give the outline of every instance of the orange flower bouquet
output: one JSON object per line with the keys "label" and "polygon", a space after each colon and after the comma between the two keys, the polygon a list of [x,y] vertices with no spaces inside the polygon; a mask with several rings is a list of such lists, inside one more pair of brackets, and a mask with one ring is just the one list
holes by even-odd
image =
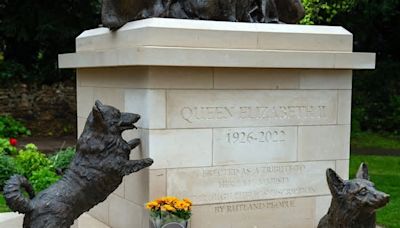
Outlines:
{"label": "orange flower bouquet", "polygon": [[183,228],[188,228],[188,222],[191,216],[191,211],[192,203],[189,199],[185,199],[181,200],[175,197],[167,196],[168,197],[163,197],[147,203],[146,206],[147,209],[150,210],[150,217],[153,224],[155,228],[159,228],[163,227],[168,224],[174,224],[179,225]]}

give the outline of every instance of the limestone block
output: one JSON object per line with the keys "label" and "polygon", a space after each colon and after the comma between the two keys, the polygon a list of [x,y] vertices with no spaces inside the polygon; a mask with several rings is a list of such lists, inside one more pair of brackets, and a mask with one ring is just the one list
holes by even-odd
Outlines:
{"label": "limestone block", "polygon": [[125,90],[125,106],[126,112],[136,113],[141,115],[141,119],[137,122],[136,126],[147,129],[161,129],[166,128],[166,94],[165,90],[152,90],[137,89],[133,90]]}
{"label": "limestone block", "polygon": [[110,227],[101,222],[97,220],[91,216],[85,213],[79,217],[78,222],[75,222],[77,228],[110,228]]}
{"label": "limestone block", "polygon": [[[270,50],[277,49],[277,45],[279,42],[279,49],[286,50],[307,50],[330,51],[352,51],[352,35],[350,34],[345,35],[345,34],[314,34],[300,33],[295,35],[296,39],[286,42],[292,38],[294,34],[289,32],[285,34],[279,33],[261,33],[259,36],[259,43],[258,47],[261,49],[266,49]],[[298,31],[305,28],[304,26],[300,26]],[[331,27],[331,28],[333,32],[334,27]]]}
{"label": "limestone block", "polygon": [[78,85],[77,90],[77,116],[83,118],[87,118],[89,114],[92,110],[94,103],[93,104],[94,96],[94,89],[91,87],[79,87]]}
{"label": "limestone block", "polygon": [[251,164],[274,162],[280,162],[297,161],[297,127],[265,127],[263,128],[217,128],[213,130],[213,165]]}
{"label": "limestone block", "polygon": [[[217,22],[193,20],[185,20],[152,18],[129,23],[119,30],[118,36],[113,36],[108,29],[95,29],[86,31],[77,38],[77,51],[86,51],[101,50],[113,48],[119,48],[129,46],[168,46],[191,47],[229,47],[256,48],[257,40],[257,33],[253,32],[254,26],[244,23],[226,24],[223,22]],[[92,43],[98,44],[94,47]]]}
{"label": "limestone block", "polygon": [[236,228],[251,228],[255,227],[260,228],[266,227],[293,228],[291,227],[308,228],[313,227],[314,220],[315,202],[315,198],[292,198],[288,199],[267,200],[220,204],[206,205],[193,207],[193,215],[191,221],[191,228],[219,228],[223,227]]}
{"label": "limestone block", "polygon": [[298,147],[299,159],[300,161],[323,160],[349,159],[350,143],[350,125],[336,125],[332,126],[303,126],[299,127],[298,140],[299,149]]}
{"label": "limestone block", "polygon": [[163,197],[167,195],[166,187],[167,185],[167,179],[166,181],[167,176],[166,169],[152,169],[154,170],[149,170],[149,183],[150,187],[149,192],[149,197],[148,201],[153,200],[157,198]]}
{"label": "limestone block", "polygon": [[300,89],[352,89],[352,70],[302,70],[300,78]]}
{"label": "limestone block", "polygon": [[277,163],[250,165],[223,166],[203,168],[190,168],[174,169],[168,170],[167,177],[167,194],[179,197],[188,197],[197,205],[215,203],[234,202],[293,197],[299,197],[329,194],[328,188],[326,184],[325,172],[327,168],[336,166],[334,161],[321,161],[317,162]]}
{"label": "limestone block", "polygon": [[146,211],[143,216],[142,227],[143,228],[149,228],[150,226],[150,217],[148,211]]}
{"label": "limestone block", "polygon": [[214,68],[214,88],[217,89],[298,89],[301,70],[279,69],[247,69],[225,68]]}
{"label": "limestone block", "polygon": [[113,88],[146,88],[147,84],[148,67],[129,67],[109,68],[106,67],[102,68],[90,68],[78,69],[77,73],[78,77],[78,81],[82,87],[87,87]]}
{"label": "limestone block", "polygon": [[105,201],[97,205],[88,212],[88,214],[89,214],[98,220],[106,224],[109,224],[109,215],[110,197],[112,196],[109,196]]}
{"label": "limestone block", "polygon": [[125,198],[125,182],[123,181],[113,193],[114,194],[120,196],[121,198]]}
{"label": "limestone block", "polygon": [[143,205],[148,201],[149,195],[149,171],[148,169],[144,169],[125,177],[124,179],[125,185],[124,184],[125,194],[125,199],[129,201],[139,205]]}
{"label": "limestone block", "polygon": [[[348,160],[336,160],[336,167],[335,171],[337,172],[339,176],[345,180],[348,180],[349,178],[349,173],[350,161]],[[355,177],[350,177],[353,178]]]}
{"label": "limestone block", "polygon": [[139,128],[140,129],[134,130],[132,130],[123,132],[122,137],[125,141],[129,142],[130,140],[138,138],[141,139],[141,144],[131,151],[130,156],[130,160],[148,158],[149,156],[150,155],[146,154],[147,151],[142,148],[146,147],[144,144],[148,141],[144,140],[142,140],[146,137],[146,133],[145,135],[144,130]]}
{"label": "limestone block", "polygon": [[77,39],[76,44],[78,52],[125,48],[135,46],[162,46],[173,47],[220,48],[255,49],[280,50],[309,50],[332,51],[352,51],[352,34],[341,27],[329,26],[320,26],[260,24],[238,23],[215,21],[170,19],[164,18],[151,18],[142,20],[131,22],[119,29],[117,34],[111,32],[105,28],[99,28],[86,31],[81,34]]}
{"label": "limestone block", "polygon": [[0,213],[0,227],[9,228],[16,228],[23,227],[23,219],[24,215],[16,212],[3,212],[5,213]]}
{"label": "limestone block", "polygon": [[114,228],[124,228],[141,227],[143,218],[144,212],[143,206],[140,206],[123,199],[113,194],[109,196],[110,203],[109,208],[109,225]]}
{"label": "limestone block", "polygon": [[177,130],[147,130],[145,134],[142,137],[142,147],[146,154],[155,160],[154,164],[149,168],[152,169],[174,168],[183,167],[198,167],[211,166],[212,162],[212,129],[179,129]]}
{"label": "limestone block", "polygon": [[[119,67],[136,66],[164,66],[187,67],[225,67],[248,68],[273,68],[306,69],[375,69],[375,54],[371,53],[311,51],[262,50],[236,49],[200,48],[165,47],[148,46],[141,46],[125,49],[116,49],[104,51],[88,52],[80,52],[76,53],[59,55],[59,68],[70,68]],[[348,61],[341,60],[345,59]]]}
{"label": "limestone block", "polygon": [[94,88],[94,98],[93,105],[95,100],[100,100],[103,104],[107,105],[111,105],[123,112],[125,111],[124,91],[123,89],[109,88]]}
{"label": "limestone block", "polygon": [[[375,55],[374,53],[372,57],[370,54],[364,53],[359,53],[359,55],[343,55],[337,56],[336,60],[335,58],[335,63],[337,66],[341,66],[342,69],[363,69],[366,67],[373,67],[369,69],[375,69]],[[357,68],[352,68],[355,66],[354,62],[357,62]],[[373,65],[371,61],[371,56],[374,60],[373,61]]]}
{"label": "limestone block", "polygon": [[315,197],[316,206],[315,209],[315,223],[314,227],[317,227],[320,220],[323,216],[327,213],[331,203],[331,199],[332,199],[331,195],[326,195],[324,196],[319,196]]}
{"label": "limestone block", "polygon": [[159,88],[174,89],[172,88],[181,89],[211,89],[213,86],[213,69],[206,67],[161,67],[154,66],[149,67],[148,88]]}
{"label": "limestone block", "polygon": [[142,89],[140,88],[159,89],[179,88],[196,89],[201,89],[212,88],[213,84],[213,75],[212,68],[186,67],[161,67],[153,66],[149,67],[145,66],[146,67],[123,67],[113,68],[109,67],[99,68],[86,68],[78,70],[78,81],[82,87],[88,87],[117,88]]}
{"label": "limestone block", "polygon": [[351,108],[352,98],[352,94],[351,90],[339,90],[338,93],[338,99],[339,97],[338,104],[338,124],[351,124]]}
{"label": "limestone block", "polygon": [[77,133],[78,139],[79,137],[82,133],[87,120],[87,118],[83,118],[79,117],[77,119]]}
{"label": "limestone block", "polygon": [[167,92],[167,128],[197,128],[220,127],[243,127],[276,126],[307,125],[336,124],[337,120],[337,91],[328,91],[310,90],[306,91],[278,90],[272,90],[268,91],[260,90],[214,90],[210,91],[194,90],[171,90]]}

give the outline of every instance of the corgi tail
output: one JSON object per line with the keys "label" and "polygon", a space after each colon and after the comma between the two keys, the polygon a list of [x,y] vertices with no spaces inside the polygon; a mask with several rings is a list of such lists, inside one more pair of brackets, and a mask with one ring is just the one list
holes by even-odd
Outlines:
{"label": "corgi tail", "polygon": [[[33,207],[31,203],[31,200],[35,195],[34,191],[31,184],[29,182],[24,176],[16,175],[14,175],[7,181],[4,187],[3,192],[4,197],[8,206],[14,211],[25,214],[33,210]],[[20,188],[24,188],[25,190],[28,194],[30,198],[25,197],[23,193],[21,192]]]}

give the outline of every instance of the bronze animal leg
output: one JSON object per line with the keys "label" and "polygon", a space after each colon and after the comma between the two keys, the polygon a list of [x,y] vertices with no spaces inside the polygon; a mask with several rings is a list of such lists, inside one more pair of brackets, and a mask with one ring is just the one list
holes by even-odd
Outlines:
{"label": "bronze animal leg", "polygon": [[136,160],[128,160],[124,166],[122,168],[122,172],[124,175],[128,175],[132,173],[136,172],[147,167],[148,167],[153,164],[154,161],[152,159],[148,158],[144,159]]}
{"label": "bronze animal leg", "polygon": [[118,1],[110,0],[103,0],[102,5],[102,22],[104,27],[108,27],[112,30],[116,30],[121,27],[127,22],[122,19],[123,18],[120,14],[119,9],[119,3]]}
{"label": "bronze animal leg", "polygon": [[265,1],[265,23],[279,23],[279,19],[278,10],[275,3],[275,0],[262,0]]}

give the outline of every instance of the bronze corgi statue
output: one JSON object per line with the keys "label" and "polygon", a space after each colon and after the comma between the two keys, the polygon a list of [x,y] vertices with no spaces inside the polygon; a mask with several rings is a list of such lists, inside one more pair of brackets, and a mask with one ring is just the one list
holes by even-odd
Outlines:
{"label": "bronze corgi statue", "polygon": [[273,22],[296,23],[300,21],[305,16],[305,11],[300,0],[149,0],[145,1],[141,0],[103,0],[102,7],[102,25],[111,29],[115,30],[119,28],[129,21],[153,17],[161,17],[187,19],[196,19],[209,20],[230,21],[255,22],[266,23]]}
{"label": "bronze corgi statue", "polygon": [[[152,165],[153,160],[149,158],[140,160],[129,160],[130,151],[141,143],[138,138],[127,143],[120,135],[123,131],[135,128],[134,124],[139,120],[140,116],[136,114],[122,113],[116,108],[104,105],[97,100],[89,116],[83,132],[78,141],[76,154],[65,174],[60,180],[35,196],[31,186],[26,178],[18,175],[11,177],[4,187],[4,196],[9,207],[13,210],[25,214],[23,228],[69,228],[79,216],[107,198],[121,183],[123,177]],[[29,195],[27,199],[19,189],[24,187]]]}
{"label": "bronze corgi statue", "polygon": [[318,228],[376,228],[376,218],[375,211],[380,208],[385,206],[389,201],[389,195],[386,194],[375,189],[374,184],[369,179],[367,164],[362,163],[358,171],[355,179],[346,181],[342,180],[332,169],[328,169],[326,174],[329,187],[332,194],[332,201],[328,212],[319,222]]}

